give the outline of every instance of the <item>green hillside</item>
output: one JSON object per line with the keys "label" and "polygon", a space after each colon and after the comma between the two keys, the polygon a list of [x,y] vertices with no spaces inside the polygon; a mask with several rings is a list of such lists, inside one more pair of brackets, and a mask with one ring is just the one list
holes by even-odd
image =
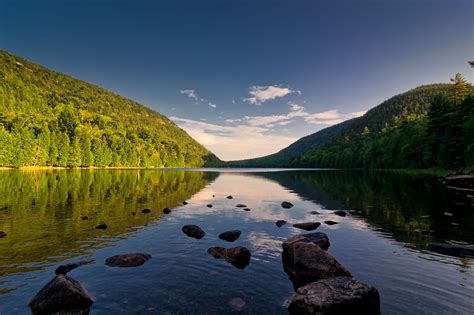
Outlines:
{"label": "green hillside", "polygon": [[393,97],[372,109],[362,116],[322,130],[299,140],[276,154],[256,159],[231,162],[230,166],[314,167],[351,168],[472,168],[474,164],[474,106],[472,94],[473,88],[458,74],[454,84],[438,84],[422,86]]}
{"label": "green hillside", "polygon": [[99,87],[50,70],[0,50],[0,166],[61,166],[66,167],[93,166],[108,167],[197,167],[218,162],[216,157],[168,119],[156,112],[137,103]]}

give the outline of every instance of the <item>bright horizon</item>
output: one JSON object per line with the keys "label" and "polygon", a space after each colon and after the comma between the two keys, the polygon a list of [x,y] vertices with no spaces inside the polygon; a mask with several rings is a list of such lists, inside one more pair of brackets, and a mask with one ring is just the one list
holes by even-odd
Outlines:
{"label": "bright horizon", "polygon": [[472,41],[465,39],[474,38],[473,5],[471,1],[421,1],[362,2],[340,1],[328,5],[322,1],[303,1],[290,4],[284,1],[264,1],[257,3],[246,1],[205,1],[198,3],[179,1],[170,4],[159,4],[146,1],[116,1],[112,7],[108,1],[98,1],[92,6],[89,2],[33,1],[1,2],[1,48],[49,68],[101,86],[145,105],[165,115],[223,160],[235,160],[259,157],[277,152],[302,137],[362,114],[390,97],[421,85],[446,82],[458,72],[472,83],[472,72],[467,63],[473,56]]}

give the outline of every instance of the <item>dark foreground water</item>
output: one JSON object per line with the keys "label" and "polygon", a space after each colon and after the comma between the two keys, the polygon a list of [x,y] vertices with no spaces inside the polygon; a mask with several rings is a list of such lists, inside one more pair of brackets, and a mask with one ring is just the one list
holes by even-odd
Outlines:
{"label": "dark foreground water", "polygon": [[[284,219],[290,223],[331,220],[341,222],[332,226],[323,225],[317,230],[327,233],[331,242],[330,252],[360,280],[377,287],[381,295],[382,314],[472,314],[474,307],[474,282],[473,259],[450,257],[431,252],[425,244],[435,241],[452,241],[474,243],[474,197],[468,193],[453,192],[445,188],[434,178],[384,172],[310,171],[284,171],[272,170],[224,172],[215,171],[149,170],[63,170],[27,172],[0,171],[0,229],[9,234],[0,240],[0,314],[29,314],[28,302],[52,277],[58,264],[89,258],[96,262],[76,269],[68,275],[82,282],[96,301],[91,310],[91,314],[238,314],[286,314],[285,303],[294,290],[283,269],[281,259],[281,242],[290,236],[304,232],[288,224],[278,229],[275,220]],[[247,246],[253,252],[250,264],[244,271],[209,255],[206,250],[212,246],[240,246]],[[142,266],[135,268],[110,268],[103,264],[108,256],[130,252],[152,253],[153,258]],[[201,241],[187,237],[180,231],[183,224],[198,224],[208,233]],[[233,244],[217,239],[220,233],[232,229],[240,229],[243,235]],[[242,298],[247,306],[239,312],[228,303],[234,298]],[[331,214],[334,209],[349,209],[351,214],[343,218]],[[282,209],[280,203],[286,199],[296,206],[291,209]],[[249,213],[234,206],[239,203],[247,204],[252,209]],[[94,227],[104,221],[110,226],[107,230],[98,230]],[[165,216],[161,210],[165,207],[173,208],[173,213]],[[151,214],[141,214],[143,208],[152,208]],[[321,215],[308,214],[312,210],[320,211]],[[234,200],[225,199],[226,195],[234,195]],[[80,220],[86,214],[90,220]]]}

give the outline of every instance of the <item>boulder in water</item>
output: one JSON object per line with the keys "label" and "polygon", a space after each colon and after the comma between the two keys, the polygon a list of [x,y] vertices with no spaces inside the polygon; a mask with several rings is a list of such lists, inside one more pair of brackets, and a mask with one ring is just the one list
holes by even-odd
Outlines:
{"label": "boulder in water", "polygon": [[163,213],[166,214],[167,214],[171,213],[171,209],[166,207],[166,208],[163,209]]}
{"label": "boulder in water", "polygon": [[108,225],[104,223],[99,224],[97,227],[96,225],[96,229],[101,229],[103,230],[108,228]]}
{"label": "boulder in water", "polygon": [[277,227],[281,227],[287,223],[287,221],[283,220],[277,220],[275,224],[276,224]]}
{"label": "boulder in water", "polygon": [[8,234],[3,231],[0,231],[0,238],[6,237],[7,235]]}
{"label": "boulder in water", "polygon": [[339,223],[339,222],[328,220],[323,222],[326,224],[329,225],[334,225]]}
{"label": "boulder in water", "polygon": [[250,261],[251,255],[250,251],[247,248],[240,246],[232,248],[226,249],[222,247],[212,247],[208,249],[208,253],[214,257],[218,259],[225,259],[235,267],[240,269],[244,269],[248,265]]}
{"label": "boulder in water", "polygon": [[43,287],[29,303],[29,305],[33,314],[88,314],[90,307],[94,302],[89,294],[79,281],[64,275],[60,274],[55,276],[52,280]]}
{"label": "boulder in water", "polygon": [[297,223],[293,224],[293,228],[294,227],[308,231],[311,231],[316,229],[322,224],[319,222],[309,222],[305,223]]}
{"label": "boulder in water", "polygon": [[230,230],[232,231],[227,231],[223,233],[221,233],[218,237],[222,240],[228,241],[229,242],[233,242],[239,238],[241,234],[241,231],[237,230]]}
{"label": "boulder in water", "polygon": [[151,209],[146,208],[141,211],[143,214],[147,214],[151,212]]}
{"label": "boulder in water", "polygon": [[333,212],[335,214],[339,216],[344,217],[347,215],[347,212],[342,210],[337,210]]}
{"label": "boulder in water", "polygon": [[327,314],[365,314],[369,315],[376,314],[380,314],[380,297],[376,288],[365,284],[349,277],[336,277],[329,279],[325,279],[310,283],[298,289],[293,296],[288,308],[290,314],[320,315]]}
{"label": "boulder in water", "polygon": [[128,254],[122,254],[113,256],[106,259],[105,263],[107,266],[114,267],[136,267],[142,265],[153,256],[149,255],[151,254],[139,253],[130,253]]}
{"label": "boulder in water", "polygon": [[286,209],[292,208],[294,205],[292,203],[285,201],[284,200],[281,204],[282,207]]}
{"label": "boulder in water", "polygon": [[198,239],[200,239],[204,237],[206,233],[198,226],[196,225],[184,225],[182,228],[183,233],[187,235],[188,237],[192,237]]}

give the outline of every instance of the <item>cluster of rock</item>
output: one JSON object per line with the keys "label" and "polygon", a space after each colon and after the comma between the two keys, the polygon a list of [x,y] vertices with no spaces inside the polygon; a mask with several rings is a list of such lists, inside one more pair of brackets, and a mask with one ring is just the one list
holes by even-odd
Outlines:
{"label": "cluster of rock", "polygon": [[291,237],[282,244],[283,250],[282,258],[284,269],[293,283],[296,290],[288,307],[290,314],[380,314],[380,298],[376,288],[362,283],[353,278],[350,272],[331,255],[326,251],[330,245],[328,235],[319,232]]}

